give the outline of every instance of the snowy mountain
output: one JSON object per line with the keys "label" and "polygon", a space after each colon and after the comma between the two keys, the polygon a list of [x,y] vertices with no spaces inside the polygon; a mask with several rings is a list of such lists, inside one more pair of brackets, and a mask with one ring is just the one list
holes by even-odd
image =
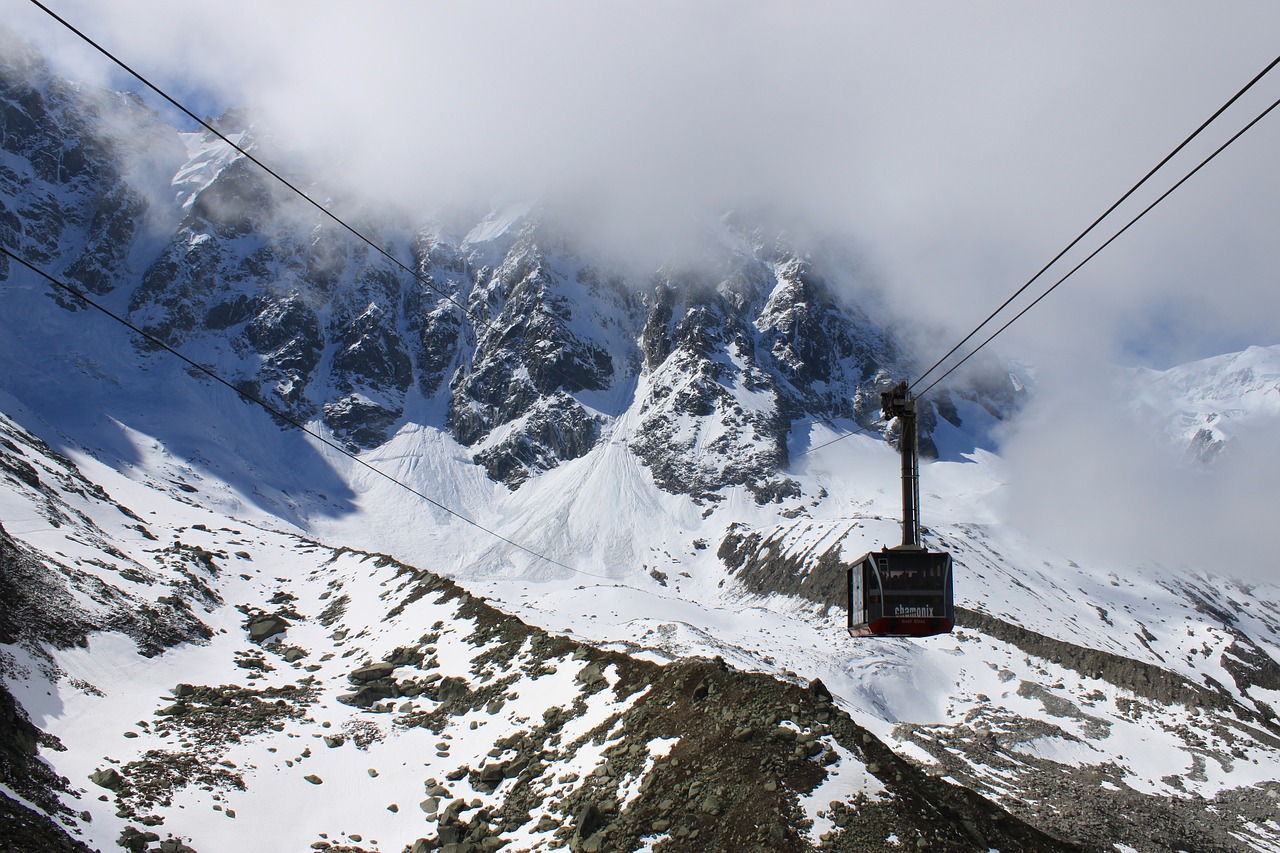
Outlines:
{"label": "snowy mountain", "polygon": [[[877,404],[881,387],[918,369],[914,354],[831,247],[808,247],[734,216],[706,224],[703,254],[639,276],[590,253],[539,203],[436,213],[403,222],[343,198],[326,201],[417,275],[411,278],[206,133],[178,133],[136,100],[58,80],[28,47],[0,35],[0,241],[11,250],[437,503],[430,503],[239,398],[8,259],[0,260],[0,414],[0,713],[1,849],[135,849],[521,850],[1279,849],[1280,589],[1216,572],[1077,560],[1026,538],[999,517],[1004,465],[989,437],[1022,403],[1026,381],[995,362],[925,399],[924,513],[927,543],[956,555],[960,629],[929,641],[853,640],[844,633],[842,562],[897,539],[897,456]],[[1168,437],[1209,463],[1236,426],[1274,423],[1278,348],[1131,376],[1135,402],[1176,422]],[[269,161],[275,152],[246,117],[228,114],[218,127]],[[857,427],[863,432],[813,454],[806,451]]]}
{"label": "snowy mountain", "polygon": [[1135,374],[1136,403],[1145,409],[1162,412],[1170,424],[1170,438],[1186,445],[1189,454],[1203,462],[1210,461],[1228,446],[1233,436],[1256,425],[1264,428],[1280,414],[1280,350],[1275,347],[1251,347],[1246,351],[1204,360],[1165,371],[1141,369]]}

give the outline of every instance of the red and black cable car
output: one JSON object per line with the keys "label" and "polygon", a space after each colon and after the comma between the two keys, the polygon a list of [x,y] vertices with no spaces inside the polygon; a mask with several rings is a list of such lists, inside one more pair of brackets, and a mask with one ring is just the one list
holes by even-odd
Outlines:
{"label": "red and black cable car", "polygon": [[954,626],[954,615],[951,554],[944,552],[930,552],[919,543],[919,489],[918,440],[915,403],[905,381],[882,395],[882,408],[886,418],[898,417],[901,424],[900,449],[902,460],[903,502],[903,542],[901,546],[868,553],[848,566],[848,631],[853,636],[921,637],[950,632]]}
{"label": "red and black cable car", "polygon": [[887,549],[869,553],[849,566],[849,596],[848,629],[853,636],[884,636],[919,637],[951,632],[954,626],[952,580],[952,559],[949,553],[901,549]]}

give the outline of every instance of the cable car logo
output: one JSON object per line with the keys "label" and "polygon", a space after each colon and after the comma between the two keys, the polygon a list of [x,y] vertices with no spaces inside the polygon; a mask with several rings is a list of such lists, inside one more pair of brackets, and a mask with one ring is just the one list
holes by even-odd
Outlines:
{"label": "cable car logo", "polygon": [[893,614],[896,617],[934,617],[934,611],[931,606],[914,606],[896,605]]}

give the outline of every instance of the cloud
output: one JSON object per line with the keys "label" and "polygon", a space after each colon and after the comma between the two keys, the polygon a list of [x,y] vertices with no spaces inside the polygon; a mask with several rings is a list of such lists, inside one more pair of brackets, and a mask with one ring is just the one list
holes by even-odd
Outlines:
{"label": "cloud", "polygon": [[1106,565],[1188,566],[1218,575],[1255,580],[1280,580],[1276,561],[1270,557],[1276,485],[1280,480],[1280,449],[1274,441],[1274,417],[1231,421],[1228,447],[1209,465],[1199,464],[1188,458],[1186,445],[1177,439],[1176,401],[1161,409],[1135,408],[1131,398],[1133,381],[1107,365],[1073,363],[1052,368],[1041,376],[1040,391],[1011,429],[1002,451],[1008,465],[1007,484],[999,495],[1000,515],[1014,527],[1080,561],[1096,561]]}

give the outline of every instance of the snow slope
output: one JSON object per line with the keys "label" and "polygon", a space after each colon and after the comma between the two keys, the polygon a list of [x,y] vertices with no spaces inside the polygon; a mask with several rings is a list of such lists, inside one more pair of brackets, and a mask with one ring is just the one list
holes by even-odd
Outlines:
{"label": "snow slope", "polygon": [[[241,846],[397,850],[424,838],[502,839],[505,849],[534,851],[574,844],[636,849],[745,843],[756,831],[777,832],[778,849],[806,849],[842,837],[857,850],[890,837],[889,825],[940,840],[963,838],[966,826],[917,820],[919,798],[957,797],[956,790],[903,765],[893,770],[881,741],[833,708],[828,694],[703,660],[656,666],[641,658],[667,660],[672,647],[656,644],[651,655],[612,654],[528,627],[432,573],[378,554],[327,547],[297,533],[224,515],[201,504],[199,487],[160,490],[77,452],[64,457],[5,419],[5,471],[36,473],[5,481],[3,530],[29,555],[62,569],[70,588],[84,588],[70,567],[84,568],[146,613],[192,612],[202,626],[157,648],[111,629],[92,631],[81,642],[35,644],[31,622],[25,639],[0,645],[5,682],[30,717],[60,748],[46,754],[67,781],[62,822],[90,848],[146,845],[147,839],[206,850]],[[1046,849],[1047,839],[1021,824],[974,813],[972,831],[1019,840],[1019,849]],[[765,788],[725,785],[750,769],[766,769]],[[584,828],[584,809],[597,807],[608,818]],[[847,802],[859,804],[858,825],[843,816]],[[680,783],[689,800],[669,800]]]}
{"label": "snow slope", "polygon": [[[125,388],[94,392],[101,373],[67,373],[60,393],[101,401],[105,413],[87,424],[38,396],[57,423],[77,424],[97,460],[44,426],[82,470],[162,537],[159,545],[138,532],[124,513],[102,531],[97,539],[54,527],[13,490],[5,507],[5,530],[32,549],[85,563],[108,540],[139,564],[171,541],[227,556],[217,589],[225,605],[201,617],[216,632],[209,646],[186,646],[140,664],[132,642],[107,633],[57,657],[57,693],[42,699],[42,679],[9,681],[37,723],[69,746],[55,766],[80,784],[109,757],[128,765],[125,750],[103,748],[102,731],[133,731],[129,747],[163,749],[162,739],[135,724],[157,710],[156,698],[177,683],[245,684],[244,605],[262,608],[283,589],[308,622],[286,634],[289,644],[317,651],[332,642],[331,627],[315,623],[333,582],[363,589],[342,620],[361,642],[331,652],[371,660],[416,639],[436,619],[424,611],[386,625],[379,597],[397,586],[394,572],[310,543],[341,543],[455,577],[500,608],[567,637],[662,662],[698,655],[722,657],[733,668],[802,683],[820,677],[855,722],[894,745],[926,771],[978,790],[1031,819],[1062,810],[1062,801],[1035,793],[1044,775],[1101,774],[1100,796],[1148,795],[1186,804],[1274,786],[1278,743],[1265,716],[1280,694],[1272,683],[1241,678],[1240,656],[1280,658],[1276,590],[1156,567],[1078,565],[1003,528],[984,498],[999,492],[1001,460],[989,454],[924,467],[929,542],[952,550],[959,566],[958,601],[965,609],[1073,647],[1101,652],[1177,679],[1169,693],[1136,690],[1133,679],[1100,663],[1055,663],[1052,643],[1038,654],[981,626],[923,642],[851,640],[843,631],[843,614],[794,597],[753,594],[717,554],[730,532],[759,531],[775,558],[797,557],[810,571],[833,544],[849,556],[897,539],[897,455],[878,439],[851,437],[797,471],[802,497],[763,507],[739,488],[708,504],[655,489],[650,472],[613,440],[511,491],[483,477],[447,435],[410,427],[364,459],[561,566],[495,539],[311,441],[299,457],[292,438],[229,397],[151,359],[150,375],[175,390],[163,407],[135,402]],[[286,758],[326,779],[378,769],[398,791],[412,781],[373,746],[352,765],[327,748],[299,764],[294,753],[219,752],[266,802],[340,790],[298,781]],[[231,787],[212,798],[186,790],[171,807],[183,812],[204,806],[223,823],[189,825],[191,836],[217,841],[248,831],[285,842],[272,817],[258,813]],[[318,831],[406,838],[397,812],[370,818],[363,786],[358,813],[326,804],[322,813],[344,816]],[[368,715],[334,702],[345,685],[316,692],[306,706],[341,732]],[[267,657],[272,667],[253,689],[296,684],[300,673]],[[146,430],[193,444],[210,435],[226,450],[178,453]],[[120,831],[120,822],[95,814],[94,843]],[[1262,849],[1275,843],[1264,821],[1243,836]],[[35,425],[43,420],[11,397],[6,406]],[[308,479],[321,474],[341,487],[322,494]],[[285,471],[270,457],[283,451],[295,460]],[[230,441],[235,432],[259,436],[252,446]],[[186,406],[217,414],[197,419],[181,413]],[[331,683],[350,669],[318,670]]]}

